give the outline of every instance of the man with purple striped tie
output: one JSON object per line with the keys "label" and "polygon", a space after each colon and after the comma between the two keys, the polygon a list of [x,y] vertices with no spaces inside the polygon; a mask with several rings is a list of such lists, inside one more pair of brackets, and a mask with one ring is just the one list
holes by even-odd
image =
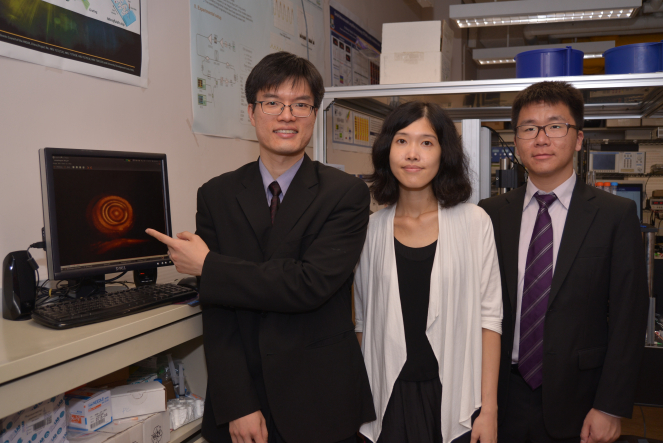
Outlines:
{"label": "man with purple striped tie", "polygon": [[525,89],[514,100],[512,114],[516,152],[529,173],[527,185],[479,203],[492,218],[502,278],[504,313],[502,328],[502,352],[498,393],[499,442],[556,442],[611,443],[621,434],[620,418],[631,416],[639,366],[644,345],[647,304],[647,289],[644,254],[635,202],[585,185],[573,170],[573,154],[582,148],[584,106],[582,94],[565,82],[540,82]]}

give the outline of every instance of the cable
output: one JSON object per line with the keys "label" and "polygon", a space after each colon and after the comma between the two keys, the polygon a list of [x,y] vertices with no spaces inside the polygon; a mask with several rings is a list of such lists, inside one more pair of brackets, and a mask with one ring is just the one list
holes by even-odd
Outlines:
{"label": "cable", "polygon": [[643,437],[646,438],[647,434],[646,426],[646,422],[644,412],[642,406],[639,406],[641,413],[643,421]]}
{"label": "cable", "polygon": [[520,163],[516,156],[514,151],[513,150],[505,141],[499,132],[492,128],[487,126],[481,126],[488,129],[494,133],[498,138],[498,140],[502,146],[502,147],[507,149],[512,155],[512,156],[514,163],[520,166],[526,171],[526,169],[522,163]]}
{"label": "cable", "polygon": [[309,51],[309,41],[308,30],[307,19],[304,4],[304,0],[301,0],[302,6],[302,10],[304,18],[305,28],[306,40],[307,56],[307,60],[309,60],[310,62]]}
{"label": "cable", "polygon": [[644,188],[644,194],[647,199],[648,200],[650,199],[647,196],[647,194],[646,190],[649,179],[652,177],[652,174],[648,174],[648,177],[645,183]]}
{"label": "cable", "polygon": [[37,242],[30,245],[26,250],[26,252],[28,259],[27,261],[28,263],[35,273],[35,297],[37,293],[37,288],[39,285],[39,274],[38,270],[39,266],[36,262],[32,256],[29,251],[32,248],[39,248],[37,247],[44,248],[45,246],[45,242]]}
{"label": "cable", "polygon": [[94,283],[99,284],[105,284],[114,282],[125,275],[127,273],[126,271],[111,279],[96,281],[94,281]]}

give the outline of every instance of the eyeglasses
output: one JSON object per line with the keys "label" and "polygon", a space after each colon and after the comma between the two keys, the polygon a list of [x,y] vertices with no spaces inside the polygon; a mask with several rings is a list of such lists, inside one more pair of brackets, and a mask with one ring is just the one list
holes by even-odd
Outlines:
{"label": "eyeglasses", "polygon": [[310,116],[314,108],[313,106],[305,103],[296,103],[289,105],[276,101],[258,101],[254,104],[260,104],[263,113],[270,115],[279,115],[282,113],[286,106],[290,108],[291,113],[294,117],[303,118]]}
{"label": "eyeglasses", "polygon": [[539,136],[539,131],[543,129],[545,134],[550,138],[560,138],[566,136],[570,127],[578,130],[577,126],[566,123],[552,123],[544,126],[532,125],[522,125],[515,128],[515,136],[525,140],[534,139]]}

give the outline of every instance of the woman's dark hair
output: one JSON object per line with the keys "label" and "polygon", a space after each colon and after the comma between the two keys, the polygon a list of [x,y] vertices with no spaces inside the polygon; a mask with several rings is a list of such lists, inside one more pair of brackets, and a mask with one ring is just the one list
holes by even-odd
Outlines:
{"label": "woman's dark hair", "polygon": [[426,118],[435,132],[441,147],[441,153],[439,170],[432,182],[432,190],[440,205],[444,208],[449,208],[468,200],[472,192],[469,176],[468,160],[464,152],[460,138],[453,122],[439,105],[416,101],[403,104],[394,109],[386,118],[381,130],[372,147],[372,160],[375,171],[367,178],[371,183],[370,188],[374,198],[380,204],[390,205],[396,203],[399,197],[399,183],[392,172],[390,166],[390,151],[393,140],[397,132],[422,118]]}
{"label": "woman's dark hair", "polygon": [[319,108],[325,92],[322,76],[313,64],[305,59],[284,51],[280,51],[266,56],[252,69],[245,83],[245,96],[249,104],[255,104],[258,91],[273,91],[286,82],[291,81],[293,86],[302,81],[306,82],[312,93],[315,108]]}
{"label": "woman's dark hair", "polygon": [[561,103],[567,106],[576,126],[578,130],[582,130],[584,122],[584,101],[582,93],[577,89],[568,83],[560,81],[545,81],[533,84],[518,94],[514,100],[512,107],[512,112],[511,123],[514,131],[518,124],[519,114],[523,107],[533,104],[544,103],[550,105],[554,105]]}

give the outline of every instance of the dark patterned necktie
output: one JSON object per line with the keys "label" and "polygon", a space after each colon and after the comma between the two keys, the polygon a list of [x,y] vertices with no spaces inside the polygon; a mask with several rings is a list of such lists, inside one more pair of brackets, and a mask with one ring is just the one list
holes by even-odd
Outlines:
{"label": "dark patterned necktie", "polygon": [[274,224],[276,213],[278,209],[280,204],[279,195],[281,191],[280,185],[277,181],[273,181],[268,187],[268,188],[272,194],[272,197],[270,207],[270,212],[272,225]]}
{"label": "dark patterned necktie", "polygon": [[553,231],[551,218],[547,210],[557,198],[554,194],[538,194],[534,195],[539,204],[539,208],[527,254],[521,308],[519,354],[518,368],[522,376],[532,389],[536,389],[542,384],[543,346],[544,322],[553,274]]}

